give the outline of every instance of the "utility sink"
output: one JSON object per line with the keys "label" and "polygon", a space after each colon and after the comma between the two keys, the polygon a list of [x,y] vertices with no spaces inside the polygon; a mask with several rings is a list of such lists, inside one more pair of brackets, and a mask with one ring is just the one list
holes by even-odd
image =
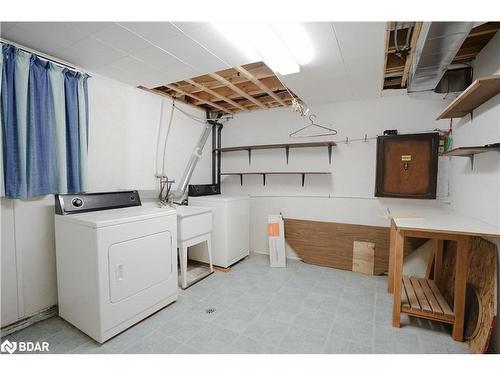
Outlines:
{"label": "utility sink", "polygon": [[[191,206],[176,206],[177,216],[177,246],[179,249],[179,258],[181,267],[180,283],[182,288],[185,289],[203,279],[213,273],[213,268],[211,260],[211,242],[212,220],[213,215],[212,208]],[[188,247],[202,243],[206,243],[207,249],[209,256],[209,267],[201,266],[188,269]]]}
{"label": "utility sink", "polygon": [[177,218],[177,238],[178,242],[190,239],[212,232],[212,216],[213,218],[212,208],[192,206],[176,206]]}

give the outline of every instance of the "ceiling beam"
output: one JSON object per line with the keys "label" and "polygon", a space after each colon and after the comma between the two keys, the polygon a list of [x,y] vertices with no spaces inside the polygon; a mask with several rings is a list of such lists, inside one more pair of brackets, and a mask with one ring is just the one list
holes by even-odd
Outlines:
{"label": "ceiling beam", "polygon": [[142,86],[137,86],[137,88],[154,94],[174,100],[178,100],[186,104],[187,105],[197,109],[198,109],[202,108],[200,106],[186,101],[176,97],[172,95],[158,89],[154,88],[153,89]]}
{"label": "ceiling beam", "polygon": [[500,28],[498,22],[488,22],[484,24],[476,27],[472,29],[470,33],[467,37],[468,38],[485,35],[488,34],[493,34],[497,32]]}
{"label": "ceiling beam", "polygon": [[417,42],[419,37],[423,22],[415,22],[415,23],[410,44],[410,52],[406,57],[406,59],[401,82],[401,87],[405,87],[406,85],[415,50]]}
{"label": "ceiling beam", "polygon": [[[242,75],[232,68],[224,70],[215,73],[227,80],[231,79],[231,82],[236,85],[248,82],[248,79],[242,76]],[[268,78],[275,77],[275,75],[267,66],[263,65],[264,66],[254,67],[251,69],[245,69],[248,71],[255,77],[260,80]],[[211,76],[208,74],[197,77],[193,77],[197,80],[197,82],[213,90],[219,88],[226,87],[226,85],[214,79],[207,81],[206,79]],[[178,83],[178,87],[191,93],[195,94],[201,91],[200,89],[194,88],[190,85],[182,83],[186,81],[181,81]]]}
{"label": "ceiling beam", "polygon": [[471,32],[467,37],[467,39],[479,36],[487,35],[491,34],[495,34],[498,30],[499,29],[487,29],[489,30],[476,31],[478,32],[471,31]]}
{"label": "ceiling beam", "polygon": [[242,67],[240,66],[236,66],[235,69],[245,76],[247,78],[258,87],[265,92],[283,106],[287,106],[288,105],[272,91],[259,80],[252,75],[252,74]]}
{"label": "ceiling beam", "polygon": [[467,60],[475,58],[478,55],[479,51],[472,52],[468,53],[463,52],[465,51],[460,52],[459,50],[459,52],[455,57],[452,62],[452,64],[456,63],[460,63],[463,60]]}
{"label": "ceiling beam", "polygon": [[[268,98],[272,98],[265,92],[257,87],[251,81],[247,81],[238,88],[251,97],[255,100],[261,102],[265,107],[265,100],[262,100],[262,95]],[[280,82],[279,89],[273,81],[267,82],[265,83],[266,79],[261,81],[264,85],[271,89],[275,94],[281,97],[279,94],[280,92],[285,90],[285,89]],[[226,89],[225,92],[217,91],[230,99],[237,100],[242,97],[239,94],[233,91],[228,87],[223,87]],[[210,95],[205,92],[200,92],[198,95],[203,99],[213,101],[211,102],[219,103],[222,99],[214,98],[212,99],[208,97]],[[240,100],[238,100],[238,103],[244,106],[248,104]],[[195,102],[193,103],[197,105],[202,103]],[[250,102],[254,104],[256,102]],[[402,68],[401,71],[402,74]]]}
{"label": "ceiling beam", "polygon": [[238,94],[252,102],[258,106],[263,109],[267,109],[267,106],[266,106],[261,102],[245,92],[229,81],[216,73],[209,73],[210,76],[231,89],[232,90]]}
{"label": "ceiling beam", "polygon": [[386,67],[385,73],[386,71],[386,75],[392,73],[399,73],[403,74],[405,65],[400,65],[402,66]]}
{"label": "ceiling beam", "polygon": [[175,86],[168,84],[167,84],[163,86],[169,89],[185,95],[190,97],[201,102],[217,109],[223,112],[228,113],[233,113],[233,112],[215,103],[205,100],[204,100],[197,96],[180,89]]}
{"label": "ceiling beam", "polygon": [[244,111],[249,111],[247,108],[232,100],[225,96],[220,94],[215,91],[208,88],[201,84],[197,83],[197,82],[190,79],[185,80],[185,81],[202,90],[208,93],[209,94],[214,96],[230,104],[235,107],[240,109]]}
{"label": "ceiling beam", "polygon": [[[220,88],[227,87],[226,85],[221,83],[217,81],[212,81],[210,82],[202,82],[205,86],[210,88],[211,89],[218,89]],[[250,81],[244,77],[241,76],[237,76],[232,78],[232,83],[236,85],[243,84]],[[274,73],[264,74],[257,72],[260,74],[255,74],[254,72],[248,71],[252,74],[258,79],[261,80],[268,78],[270,78],[275,77]],[[201,91],[201,90],[196,89],[191,92],[195,93]],[[229,77],[225,77],[221,75],[224,79],[229,79]],[[220,73],[221,72],[216,72],[216,74]]]}
{"label": "ceiling beam", "polygon": [[[259,89],[255,90],[257,91],[252,91],[248,93],[250,95],[261,102],[263,105],[267,105],[269,100],[274,101],[276,100],[270,96],[265,92]],[[279,96],[283,101],[287,102],[293,100],[293,98],[289,96],[287,92],[282,90],[281,92],[276,91],[275,94]],[[250,106],[255,106],[255,104],[247,99],[242,99],[238,103],[246,107]],[[218,103],[218,104],[222,103],[222,100],[216,98],[212,99],[208,99],[205,97],[202,99],[209,100],[214,103]],[[193,101],[192,104],[197,105],[204,104],[197,101]]]}
{"label": "ceiling beam", "polygon": [[385,79],[387,71],[387,66],[388,52],[390,35],[391,29],[390,31],[390,26],[391,22],[387,22],[386,34],[385,41],[385,46],[384,65],[384,71],[383,69],[384,74],[384,78],[382,81],[382,89],[384,89],[385,83]]}

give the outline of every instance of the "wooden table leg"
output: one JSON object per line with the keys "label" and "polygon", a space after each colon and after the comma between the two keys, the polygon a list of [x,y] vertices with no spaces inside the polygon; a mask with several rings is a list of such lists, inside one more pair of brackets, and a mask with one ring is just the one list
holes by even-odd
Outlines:
{"label": "wooden table leg", "polygon": [[455,320],[453,325],[452,336],[455,341],[463,341],[465,307],[465,305],[467,274],[468,264],[468,256],[471,242],[469,236],[464,236],[457,241],[457,249],[455,269],[454,303],[453,312],[454,310]]}
{"label": "wooden table leg", "polygon": [[433,239],[433,249],[434,259],[433,280],[439,288],[441,281],[442,269],[443,265],[442,260],[443,262],[443,251],[444,241],[439,239]]}
{"label": "wooden table leg", "polygon": [[391,219],[390,237],[389,252],[389,257],[388,278],[388,293],[393,293],[394,287],[394,266],[393,268],[394,262],[394,245],[396,228],[393,220]]}
{"label": "wooden table leg", "polygon": [[402,282],[403,270],[404,241],[404,232],[395,230],[394,232],[393,261],[393,311],[392,326],[400,328],[401,308]]}

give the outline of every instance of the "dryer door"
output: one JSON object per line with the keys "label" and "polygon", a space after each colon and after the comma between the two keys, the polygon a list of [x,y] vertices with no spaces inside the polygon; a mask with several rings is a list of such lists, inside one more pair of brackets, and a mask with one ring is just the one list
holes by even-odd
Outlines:
{"label": "dryer door", "polygon": [[172,245],[171,241],[172,237],[170,231],[165,231],[113,244],[109,248],[109,279],[110,299],[111,303],[116,303],[164,281],[171,277],[172,271]]}

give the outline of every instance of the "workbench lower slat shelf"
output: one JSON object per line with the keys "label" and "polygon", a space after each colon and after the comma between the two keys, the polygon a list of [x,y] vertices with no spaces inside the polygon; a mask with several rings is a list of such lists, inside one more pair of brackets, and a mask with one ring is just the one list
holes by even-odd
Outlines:
{"label": "workbench lower slat shelf", "polygon": [[404,276],[403,282],[401,308],[401,312],[412,316],[424,318],[447,323],[453,323],[455,320],[455,316],[452,310],[449,306],[436,285],[433,280],[423,278],[409,277]]}

